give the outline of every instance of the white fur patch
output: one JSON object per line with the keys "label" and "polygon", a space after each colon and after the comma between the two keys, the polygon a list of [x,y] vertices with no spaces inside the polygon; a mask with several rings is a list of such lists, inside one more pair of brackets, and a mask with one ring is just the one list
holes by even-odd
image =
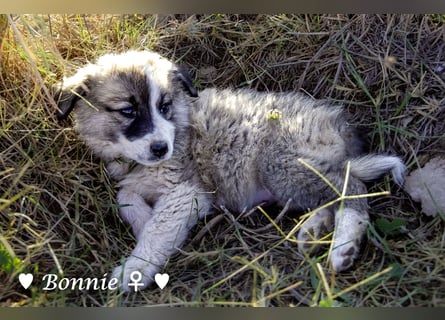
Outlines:
{"label": "white fur patch", "polygon": [[336,272],[345,270],[351,267],[359,252],[359,247],[360,241],[367,227],[368,218],[368,214],[362,214],[355,210],[350,208],[344,208],[343,210],[339,210],[336,212],[334,237],[330,259],[333,268]]}

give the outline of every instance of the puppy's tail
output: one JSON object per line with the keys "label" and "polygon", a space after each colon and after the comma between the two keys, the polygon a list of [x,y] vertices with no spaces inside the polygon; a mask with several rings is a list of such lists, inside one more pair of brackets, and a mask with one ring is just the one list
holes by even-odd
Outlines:
{"label": "puppy's tail", "polygon": [[364,181],[370,181],[374,180],[378,178],[389,171],[391,171],[393,177],[395,182],[400,186],[403,185],[406,168],[403,162],[400,158],[396,156],[380,155],[374,155],[372,154],[351,160],[350,165],[350,171],[352,175]]}

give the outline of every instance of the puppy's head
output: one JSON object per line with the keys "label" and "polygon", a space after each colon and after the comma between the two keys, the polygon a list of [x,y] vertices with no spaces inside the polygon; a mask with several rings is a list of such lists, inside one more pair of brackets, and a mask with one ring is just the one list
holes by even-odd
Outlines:
{"label": "puppy's head", "polygon": [[122,157],[132,160],[144,165],[155,165],[162,161],[167,160],[172,156],[176,129],[188,125],[188,110],[190,103],[188,96],[197,97],[197,93],[187,72],[155,53],[147,51],[131,51],[121,54],[111,54],[103,56],[95,63],[83,67],[74,75],[57,86],[55,97],[59,108],[57,115],[59,119],[65,119],[72,110],[75,115],[77,129],[81,137],[93,150],[96,154],[107,161]]}

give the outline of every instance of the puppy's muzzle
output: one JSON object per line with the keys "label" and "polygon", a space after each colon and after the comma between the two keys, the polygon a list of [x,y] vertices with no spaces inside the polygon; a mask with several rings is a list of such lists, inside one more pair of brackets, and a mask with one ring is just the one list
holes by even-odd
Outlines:
{"label": "puppy's muzzle", "polygon": [[156,141],[151,144],[150,149],[151,153],[155,156],[160,159],[164,156],[166,155],[169,150],[168,145],[166,142],[162,141]]}

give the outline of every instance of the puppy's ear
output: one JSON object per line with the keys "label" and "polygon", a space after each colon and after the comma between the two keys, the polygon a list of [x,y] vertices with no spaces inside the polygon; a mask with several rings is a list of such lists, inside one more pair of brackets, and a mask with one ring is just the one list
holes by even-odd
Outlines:
{"label": "puppy's ear", "polygon": [[178,79],[183,86],[186,92],[192,97],[198,97],[198,93],[196,88],[193,85],[192,80],[189,73],[188,72],[184,67],[180,66],[178,66],[176,71],[175,73]]}
{"label": "puppy's ear", "polygon": [[58,107],[58,109],[56,112],[56,116],[58,120],[62,120],[66,119],[76,105],[77,101],[83,97],[85,97],[88,91],[86,84],[83,82],[77,85],[66,85],[65,86],[63,82],[58,84],[53,87],[54,97]]}

